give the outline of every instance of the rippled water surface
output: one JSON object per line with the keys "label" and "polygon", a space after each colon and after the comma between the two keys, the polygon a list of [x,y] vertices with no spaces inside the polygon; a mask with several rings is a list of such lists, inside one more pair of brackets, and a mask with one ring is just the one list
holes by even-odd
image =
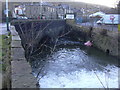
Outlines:
{"label": "rippled water surface", "polygon": [[40,88],[102,88],[106,87],[113,88],[118,88],[118,74],[117,59],[113,57],[107,55],[101,51],[98,50],[92,47],[86,47],[82,45],[71,45],[73,46],[65,45],[67,46],[62,46],[58,48],[50,55],[48,53],[47,57],[40,58],[36,58],[36,60],[32,62],[33,73],[36,77],[38,73],[40,73],[38,78],[39,80]]}

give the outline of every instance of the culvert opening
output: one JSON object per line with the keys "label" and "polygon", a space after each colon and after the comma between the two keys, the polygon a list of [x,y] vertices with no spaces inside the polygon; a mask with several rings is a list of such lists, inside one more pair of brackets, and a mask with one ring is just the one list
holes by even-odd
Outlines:
{"label": "culvert opening", "polygon": [[110,52],[110,50],[108,49],[106,49],[106,54],[109,54]]}

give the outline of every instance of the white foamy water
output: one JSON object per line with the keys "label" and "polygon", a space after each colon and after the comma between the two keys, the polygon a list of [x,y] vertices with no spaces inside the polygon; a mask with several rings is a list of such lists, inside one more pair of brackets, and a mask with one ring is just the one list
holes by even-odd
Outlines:
{"label": "white foamy water", "polygon": [[39,80],[40,88],[105,88],[118,88],[118,67],[117,67],[113,64],[114,65],[107,63],[106,64],[103,60],[102,63],[97,60],[97,63],[96,61],[96,57],[90,56],[86,54],[87,53],[78,48],[72,49],[64,49],[64,48],[55,52],[51,57],[47,58],[48,60],[48,64],[47,62],[43,71],[44,76],[41,78],[41,73],[39,76],[41,79]]}
{"label": "white foamy water", "polygon": [[[56,73],[52,72],[50,72],[41,79],[39,83],[40,83],[40,87],[43,88],[102,88],[106,87],[107,89],[107,87],[112,88],[118,88],[118,72],[116,67],[109,67],[109,66],[105,68],[110,69],[111,69],[110,72],[107,73],[98,71],[94,72],[95,71],[87,71],[84,69],[80,71],[77,71],[66,74],[61,72],[58,76]],[[101,83],[102,81],[103,85]],[[99,80],[98,78],[99,76]]]}

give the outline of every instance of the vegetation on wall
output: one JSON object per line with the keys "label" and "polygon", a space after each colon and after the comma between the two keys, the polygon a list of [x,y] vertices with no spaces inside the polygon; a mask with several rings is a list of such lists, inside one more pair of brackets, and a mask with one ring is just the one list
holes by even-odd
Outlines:
{"label": "vegetation on wall", "polygon": [[11,63],[10,65],[11,61],[11,36],[4,35],[0,35],[0,42],[3,42],[1,43],[0,44],[0,51],[1,49],[0,58],[0,64],[1,68],[0,66],[0,72],[2,72],[3,77],[2,81],[3,79],[2,84],[3,88],[10,88],[11,85],[10,84],[11,79],[10,81],[11,77],[10,78],[11,73],[11,65],[10,67]]}

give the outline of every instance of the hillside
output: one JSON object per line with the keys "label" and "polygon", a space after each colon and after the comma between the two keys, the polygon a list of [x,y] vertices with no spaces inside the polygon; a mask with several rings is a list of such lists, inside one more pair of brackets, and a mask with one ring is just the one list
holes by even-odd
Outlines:
{"label": "hillside", "polygon": [[[57,0],[52,0],[50,1],[51,0],[41,0],[44,2],[45,1],[49,1],[52,3],[57,6],[59,4],[65,4],[69,5],[69,7],[74,9],[81,10],[83,7],[84,9],[84,11],[88,14],[89,14],[99,11],[99,10],[105,13],[116,13],[119,11],[117,9],[104,6],[92,4],[80,2],[73,2],[73,0],[67,0],[63,2],[62,3],[61,1],[62,1],[64,0],[59,0],[56,1]],[[9,9],[10,11],[13,10],[14,6],[17,5],[25,3],[23,2],[9,2]],[[2,2],[2,10],[0,10],[1,14],[2,12],[1,11],[5,10],[5,2],[3,2],[4,0]],[[38,1],[40,2],[40,0],[37,0]],[[51,2],[51,1],[55,1],[54,2]],[[19,0],[21,1],[23,0]],[[35,0],[33,0],[35,1],[37,1]],[[60,1],[60,2],[57,2],[59,1]]]}
{"label": "hillside", "polygon": [[100,10],[101,11],[108,14],[109,13],[117,13],[117,9],[108,7],[106,6],[93,4],[86,3],[80,2],[52,2],[55,4],[67,4],[71,7],[78,9],[84,8],[85,10],[90,12],[91,13],[95,12]]}

